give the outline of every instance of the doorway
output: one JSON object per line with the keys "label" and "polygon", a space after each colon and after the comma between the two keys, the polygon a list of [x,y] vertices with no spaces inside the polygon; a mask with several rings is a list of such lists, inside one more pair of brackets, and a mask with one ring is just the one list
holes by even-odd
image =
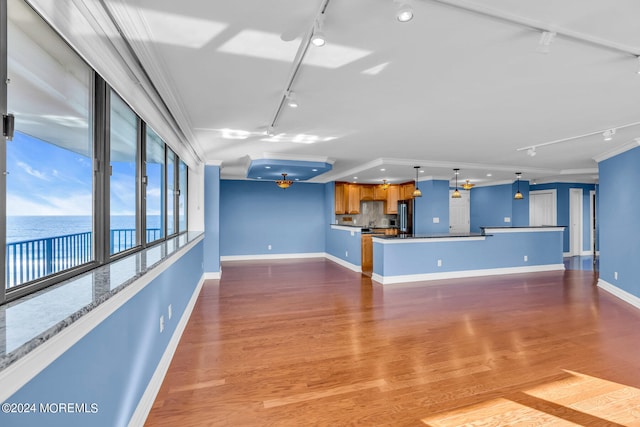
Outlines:
{"label": "doorway", "polygon": [[451,197],[453,191],[450,191],[449,204],[449,222],[450,220],[449,232],[455,234],[470,233],[470,191],[460,191],[461,197],[455,199]]}
{"label": "doorway", "polygon": [[543,190],[531,191],[529,195],[530,213],[530,226],[553,226],[557,225],[557,193],[556,189],[551,189],[547,190]]}

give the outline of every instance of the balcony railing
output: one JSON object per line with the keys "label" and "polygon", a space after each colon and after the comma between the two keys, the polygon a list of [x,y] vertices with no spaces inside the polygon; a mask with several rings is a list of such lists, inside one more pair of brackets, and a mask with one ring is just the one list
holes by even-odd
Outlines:
{"label": "balcony railing", "polygon": [[[6,272],[5,285],[7,289],[62,271],[93,261],[93,245],[92,232],[79,233],[10,243],[6,244]],[[110,253],[114,254],[136,246],[136,234],[134,229],[113,229],[110,233]],[[161,238],[161,230],[156,228],[146,230],[146,241],[151,242]]]}

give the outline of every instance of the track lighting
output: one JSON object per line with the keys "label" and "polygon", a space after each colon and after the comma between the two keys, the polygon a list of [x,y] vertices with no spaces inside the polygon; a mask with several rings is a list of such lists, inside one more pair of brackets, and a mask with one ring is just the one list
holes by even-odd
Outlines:
{"label": "track lighting", "polygon": [[315,46],[320,47],[325,45],[326,39],[323,30],[323,24],[324,16],[322,15],[316,20],[311,41]]}
{"label": "track lighting", "polygon": [[613,139],[613,135],[615,135],[616,131],[616,129],[610,129],[605,131],[604,131],[602,135],[603,135],[604,141],[610,141]]}
{"label": "track lighting", "polygon": [[297,108],[299,105],[295,93],[291,91],[289,91],[287,95],[287,105],[292,108]]}
{"label": "track lighting", "polygon": [[534,147],[532,147],[527,150],[527,155],[531,157],[533,157],[537,154],[536,152],[536,148]]}
{"label": "track lighting", "polygon": [[550,52],[550,46],[554,39],[557,33],[548,31],[543,31],[540,37],[538,44],[537,51],[541,53],[545,53],[545,54]]}
{"label": "track lighting", "polygon": [[408,3],[401,3],[397,11],[396,16],[396,17],[399,22],[407,22],[413,19],[414,14],[412,6]]}

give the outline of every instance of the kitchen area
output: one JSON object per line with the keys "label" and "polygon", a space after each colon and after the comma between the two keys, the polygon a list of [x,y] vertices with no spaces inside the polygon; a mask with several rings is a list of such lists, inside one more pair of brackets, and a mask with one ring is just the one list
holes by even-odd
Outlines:
{"label": "kitchen area", "polygon": [[412,234],[412,195],[415,189],[415,185],[412,181],[401,184],[360,184],[341,182],[335,182],[335,205],[336,225],[358,228],[361,235],[361,264],[362,272],[367,273],[373,272],[373,237],[384,235],[407,235]]}

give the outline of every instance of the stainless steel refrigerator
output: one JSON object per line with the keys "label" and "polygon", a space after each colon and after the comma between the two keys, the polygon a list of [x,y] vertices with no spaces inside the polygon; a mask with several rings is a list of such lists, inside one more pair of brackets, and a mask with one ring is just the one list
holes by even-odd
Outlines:
{"label": "stainless steel refrigerator", "polygon": [[403,234],[412,234],[413,224],[412,212],[413,210],[413,200],[402,200],[398,202],[398,216],[399,232]]}

